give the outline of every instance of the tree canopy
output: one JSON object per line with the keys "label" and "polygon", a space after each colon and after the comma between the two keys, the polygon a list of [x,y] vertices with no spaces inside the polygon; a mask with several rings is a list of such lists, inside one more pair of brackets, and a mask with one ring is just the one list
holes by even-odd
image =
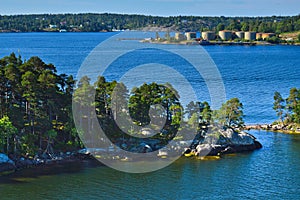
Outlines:
{"label": "tree canopy", "polygon": [[300,124],[300,89],[294,88],[290,88],[290,92],[288,97],[284,99],[279,92],[275,92],[274,97],[274,104],[273,108],[276,112],[279,117],[280,122],[285,123],[293,123]]}
{"label": "tree canopy", "polygon": [[224,126],[229,127],[241,127],[244,125],[243,116],[244,116],[243,111],[243,105],[239,100],[238,98],[233,98],[222,104],[222,106],[219,111],[218,109],[216,112],[216,118],[217,122],[218,122]]}
{"label": "tree canopy", "polygon": [[[157,133],[150,138],[161,139],[166,145],[169,140],[173,139],[180,128],[185,128],[189,125],[194,127],[200,132],[202,128],[212,123],[212,116],[213,112],[207,102],[190,102],[185,108],[181,105],[179,93],[169,84],[145,83],[129,91],[124,84],[116,81],[107,81],[105,77],[99,76],[95,83],[91,83],[91,79],[85,75],[76,83],[72,76],[57,73],[54,65],[45,63],[38,57],[32,57],[26,61],[13,53],[10,55],[0,59],[0,151],[7,153],[29,154],[33,155],[44,152],[52,153],[56,151],[74,150],[83,147],[79,136],[85,130],[77,130],[73,121],[72,100],[75,105],[90,113],[81,113],[80,123],[86,122],[87,129],[93,126],[87,117],[91,112],[95,112],[99,123],[106,134],[112,141],[119,141],[121,137],[129,141],[132,137],[126,133],[132,132],[139,135],[142,128],[150,124]],[[236,97],[223,104],[222,108],[218,112],[218,121],[226,126],[241,126],[243,122],[242,105]],[[124,117],[135,125],[124,131],[118,121],[118,117]],[[295,109],[295,94],[299,99],[297,91],[291,92],[294,96],[289,98],[289,108]]]}
{"label": "tree canopy", "polygon": [[9,153],[16,150],[21,153],[35,152],[38,150],[45,150],[47,146],[47,142],[49,138],[49,131],[55,131],[58,133],[54,140],[56,146],[62,145],[69,142],[74,144],[78,142],[76,135],[72,135],[73,122],[71,112],[71,103],[73,87],[75,82],[72,77],[64,74],[57,74],[55,66],[44,63],[39,57],[33,57],[26,61],[24,61],[13,53],[5,57],[0,60],[0,117],[7,123],[9,117],[12,126],[17,129],[17,133],[4,136],[8,138],[6,146],[16,146],[18,149],[7,149]]}

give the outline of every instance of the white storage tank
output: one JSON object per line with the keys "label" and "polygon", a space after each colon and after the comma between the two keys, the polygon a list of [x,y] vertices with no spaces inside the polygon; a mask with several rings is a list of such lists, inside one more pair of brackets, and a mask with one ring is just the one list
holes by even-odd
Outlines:
{"label": "white storage tank", "polygon": [[245,32],[245,40],[251,40],[249,41],[253,40],[256,40],[256,32],[252,32],[248,31],[250,32]]}
{"label": "white storage tank", "polygon": [[245,37],[245,32],[241,31],[237,31],[239,32],[235,32],[236,36],[241,39],[244,39]]}
{"label": "white storage tank", "polygon": [[215,33],[211,31],[206,31],[208,32],[202,32],[201,35],[204,40],[214,40],[215,38]]}
{"label": "white storage tank", "polygon": [[232,38],[232,32],[230,31],[222,30],[224,31],[219,31],[219,37],[223,40],[231,40]]}
{"label": "white storage tank", "polygon": [[196,32],[186,32],[185,35],[187,40],[197,39],[196,38]]}

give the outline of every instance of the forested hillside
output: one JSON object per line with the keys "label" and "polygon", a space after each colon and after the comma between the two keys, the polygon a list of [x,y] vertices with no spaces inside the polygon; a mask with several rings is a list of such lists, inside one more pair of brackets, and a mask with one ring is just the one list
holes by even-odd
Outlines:
{"label": "forested hillside", "polygon": [[24,15],[0,16],[0,32],[31,32],[54,31],[58,31],[63,29],[67,31],[86,32],[93,32],[119,30],[127,29],[134,30],[149,27],[169,28],[174,31],[197,31],[214,30],[216,31],[225,29],[232,30],[252,31],[263,32],[273,32],[278,33],[300,31],[300,15],[294,16],[282,16],[260,17],[210,17],[188,16],[180,16],[160,17],[156,16],[134,15],[112,14],[105,13],[103,14],[50,14]]}

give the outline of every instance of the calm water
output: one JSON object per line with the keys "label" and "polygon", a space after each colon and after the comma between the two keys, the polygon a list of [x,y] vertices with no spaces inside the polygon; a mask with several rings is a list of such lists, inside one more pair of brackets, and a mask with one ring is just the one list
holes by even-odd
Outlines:
{"label": "calm water", "polygon": [[[108,168],[87,163],[64,166],[58,166],[54,169],[25,170],[10,176],[0,177],[0,199],[139,199],[243,199],[247,198],[254,199],[300,199],[300,136],[286,135],[268,132],[251,131],[263,145],[263,149],[251,153],[229,156],[217,161],[199,161],[184,158],[162,170],[147,174],[127,174],[115,171]],[[272,109],[272,104],[274,91],[278,91],[286,96],[290,87],[300,87],[300,80],[298,76],[300,72],[300,47],[288,46],[271,46],[243,47],[209,46],[205,48],[209,53],[218,67],[222,76],[225,85],[227,98],[236,97],[240,98],[244,105],[245,119],[247,123],[269,123],[276,119],[275,114]],[[102,41],[115,34],[113,33],[32,33],[28,34],[0,34],[0,58],[12,52],[20,53],[25,59],[35,55],[40,57],[46,62],[55,64],[59,72],[75,75],[82,62],[92,49]],[[174,48],[194,48],[183,46],[174,46]]]}
{"label": "calm water", "polygon": [[[254,47],[240,46],[207,46],[205,48],[216,64],[222,76],[226,91],[227,98],[238,97],[244,105],[245,121],[250,124],[255,123],[268,123],[273,122],[276,118],[275,112],[272,110],[273,96],[275,91],[279,91],[283,96],[287,96],[291,87],[300,87],[300,81],[299,77],[300,71],[300,46],[258,46]],[[53,63],[57,68],[59,73],[71,74],[76,76],[78,70],[84,60],[88,55],[98,44],[116,33],[27,33],[21,34],[0,34],[0,57],[8,55],[12,52],[19,53],[27,59],[33,56],[39,56],[47,63]],[[171,48],[186,50],[193,47],[181,46],[175,45]],[[127,40],[124,45],[128,45]],[[170,75],[166,73],[166,78]],[[199,99],[203,101],[208,99]]]}
{"label": "calm water", "polygon": [[1,199],[113,199],[227,199],[299,199],[300,195],[300,136],[294,136],[272,133],[251,131],[262,143],[264,148],[255,152],[226,157],[220,160],[214,161],[203,161],[184,158],[159,171],[147,174],[128,174],[119,172],[105,167],[98,166],[92,166],[85,163],[80,165],[74,164],[63,166],[59,166],[54,169],[50,169],[26,170],[10,176],[0,178],[0,189]]}

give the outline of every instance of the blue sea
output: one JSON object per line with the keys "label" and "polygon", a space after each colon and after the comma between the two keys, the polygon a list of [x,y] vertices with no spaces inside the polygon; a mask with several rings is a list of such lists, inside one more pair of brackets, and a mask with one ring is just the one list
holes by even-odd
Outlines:
{"label": "blue sea", "polygon": [[[166,168],[159,171],[146,174],[129,174],[118,172],[103,166],[92,166],[85,164],[59,166],[54,169],[25,170],[12,175],[0,178],[0,189],[1,199],[138,199],[300,199],[300,136],[260,131],[250,131],[263,145],[263,149],[253,152],[228,156],[216,161],[204,161],[182,158]],[[203,47],[217,67],[225,87],[226,99],[238,97],[243,104],[246,124],[270,123],[277,119],[276,114],[272,109],[274,92],[279,91],[283,97],[287,97],[290,88],[295,87],[300,88],[300,46],[289,46],[278,45],[274,46],[207,46]],[[32,56],[38,56],[48,63],[54,64],[57,68],[58,72],[76,76],[81,65],[94,48],[102,42],[116,35],[118,33],[2,33],[0,37],[0,57],[4,57],[12,52],[22,55],[23,59],[28,59]],[[174,45],[168,48],[178,51],[195,50],[196,46],[188,46]],[[120,41],[126,46],[139,41]],[[119,76],[110,73],[109,80]],[[161,74],[168,78],[171,74]],[[165,70],[160,73],[170,73]],[[197,84],[197,79],[191,81]],[[207,96],[202,98],[207,101]],[[156,33],[146,33],[151,35]]]}
{"label": "blue sea", "polygon": [[[216,65],[220,73],[225,86],[226,96],[227,99],[238,97],[244,105],[245,122],[249,124],[262,123],[272,123],[276,118],[276,114],[272,108],[274,91],[279,91],[285,98],[289,93],[289,89],[293,87],[300,87],[300,81],[299,77],[300,71],[300,50],[299,46],[285,46],[280,45],[276,46],[208,46],[204,47]],[[51,63],[55,65],[59,73],[65,73],[76,77],[78,71],[83,62],[92,50],[102,42],[117,34],[118,33],[11,33],[0,35],[0,57],[8,55],[12,52],[19,54],[25,59],[29,59],[32,56],[38,56],[43,59],[46,63]],[[185,46],[175,45],[171,48],[184,51],[188,48],[194,49],[197,47],[191,46],[187,47]],[[125,41],[123,45],[126,46],[129,42]],[[113,75],[107,79],[114,79]],[[169,73],[164,75],[168,77]]]}

